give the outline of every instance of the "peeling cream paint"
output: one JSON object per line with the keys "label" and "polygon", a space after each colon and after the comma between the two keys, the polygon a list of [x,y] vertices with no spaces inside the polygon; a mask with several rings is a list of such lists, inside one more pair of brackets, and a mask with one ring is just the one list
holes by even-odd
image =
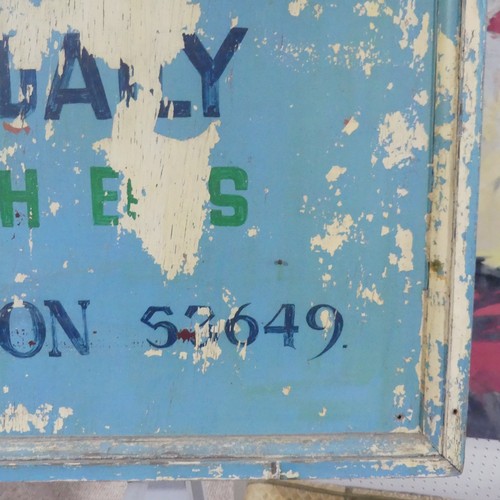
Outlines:
{"label": "peeling cream paint", "polygon": [[286,471],[288,472],[281,472],[280,478],[283,479],[289,479],[287,480],[298,479],[300,476],[300,474],[301,473],[290,470]]}
{"label": "peeling cream paint", "polygon": [[289,3],[288,8],[289,14],[295,17],[299,16],[301,12],[305,9],[308,3],[308,0],[293,0]]}
{"label": "peeling cream paint", "polygon": [[[53,410],[53,405],[46,403],[40,405],[31,413],[24,404],[20,404],[14,405],[10,403],[0,416],[0,432],[5,433],[26,433],[35,430],[43,434],[50,422]],[[73,414],[73,409],[65,407],[59,407],[57,417],[54,421],[54,433],[62,429],[64,420]],[[6,391],[4,386],[4,393],[8,392]]]}
{"label": "peeling cream paint", "polygon": [[342,131],[344,133],[349,136],[353,134],[359,127],[359,123],[356,119],[355,117],[351,117],[345,125]]}
{"label": "peeling cream paint", "polygon": [[371,17],[378,17],[380,14],[380,4],[376,1],[367,1],[364,3],[364,7],[366,14],[366,16]]}
{"label": "peeling cream paint", "polygon": [[[237,300],[230,290],[227,288],[223,288],[222,298],[224,302],[224,303],[229,305],[233,307],[233,309],[236,305]],[[224,330],[222,325],[222,330],[218,330],[220,331]]]}
{"label": "peeling cream paint", "polygon": [[291,390],[291,386],[289,385],[284,387],[283,386],[282,391],[283,395],[288,396],[290,394]]}
{"label": "peeling cream paint", "polygon": [[359,65],[366,77],[371,77],[373,68],[377,65],[384,63],[384,61],[374,42],[370,41],[361,41],[356,45],[348,44],[342,45],[338,43],[330,44],[329,46],[332,50],[334,54],[327,58],[330,63],[351,69],[356,65]]}
{"label": "peeling cream paint", "polygon": [[153,348],[144,352],[144,355],[147,357],[161,357],[163,354],[163,350],[159,349],[155,349]]}
{"label": "peeling cream paint", "polygon": [[210,326],[207,322],[202,328],[197,322],[194,326],[195,336],[196,334],[196,340],[192,357],[194,365],[201,363],[201,369],[202,373],[206,373],[207,370],[215,360],[219,359],[222,352],[218,342],[216,333],[211,339],[210,334]]}
{"label": "peeling cream paint", "polygon": [[[410,28],[418,27],[419,22],[415,12],[415,0],[406,0],[406,8],[400,8],[399,13],[393,17],[393,23],[399,26],[402,33],[402,37],[399,43],[401,49],[406,49],[409,45],[409,32]],[[402,0],[401,5],[405,2]]]}
{"label": "peeling cream paint", "polygon": [[[148,93],[142,93],[140,99],[130,102],[129,108],[123,100],[114,118],[112,139],[100,141],[97,149],[103,149],[111,166],[119,167],[127,179],[131,179],[135,197],[139,200],[133,208],[137,218],[126,216],[126,181],[121,186],[123,204],[121,208],[123,216],[120,220],[120,228],[136,234],[142,241],[143,247],[166,274],[169,281],[180,273],[193,274],[198,260],[197,254],[207,212],[205,208],[210,198],[207,183],[210,171],[208,160],[211,151],[219,139],[217,132],[218,121],[211,123],[206,131],[195,138],[179,141],[153,133],[156,121],[155,97]],[[145,170],[143,165],[157,165],[157,167]],[[181,163],[185,166],[181,170],[176,166]],[[148,116],[144,116],[145,110],[149,110]]]}
{"label": "peeling cream paint", "polygon": [[[473,277],[467,273],[466,259],[467,239],[469,224],[471,189],[469,185],[469,170],[473,157],[473,152],[479,148],[479,127],[477,110],[480,73],[478,68],[481,26],[476,2],[465,2],[463,47],[459,47],[442,33],[438,33],[437,60],[437,103],[446,101],[454,113],[458,108],[460,73],[462,77],[463,100],[462,107],[464,114],[461,120],[460,141],[457,141],[457,120],[451,121],[449,129],[445,124],[445,133],[440,130],[435,131],[438,136],[451,137],[450,145],[437,150],[434,155],[434,186],[430,198],[433,204],[428,233],[428,261],[440,264],[430,267],[428,298],[425,303],[427,311],[425,327],[423,331],[423,344],[428,349],[422,353],[420,361],[424,371],[424,377],[422,382],[426,412],[424,431],[435,439],[437,447],[444,449],[444,456],[459,468],[463,455],[463,410],[465,406],[466,374],[460,361],[468,359],[468,347],[470,339],[470,306],[467,296]],[[459,73],[457,50],[464,54],[463,72]],[[444,409],[441,397],[442,383],[446,388],[446,405]],[[448,350],[448,359],[441,358],[446,346]],[[454,248],[450,251],[450,242],[454,242]]]}
{"label": "peeling cream paint", "polygon": [[24,282],[28,277],[28,275],[26,274],[21,273],[17,273],[14,281],[17,283],[24,283]]}
{"label": "peeling cream paint", "polygon": [[437,66],[436,93],[438,97],[438,104],[442,98],[450,98],[452,109],[455,109],[456,102],[458,98],[457,91],[457,83],[458,59],[456,56],[456,47],[453,41],[449,38],[440,30],[437,39]]}
{"label": "peeling cream paint", "polygon": [[32,431],[31,426],[41,433],[45,433],[45,429],[49,422],[49,416],[53,407],[49,404],[40,405],[32,414],[23,404],[18,404],[15,406],[9,403],[9,405],[0,416],[0,432],[10,433],[15,432],[23,433]]}
{"label": "peeling cream paint", "polygon": [[[48,53],[48,45],[53,31],[66,32],[68,25],[80,33],[82,47],[113,69],[118,69],[121,61],[134,68],[134,80],[141,86],[136,100],[120,103],[113,119],[112,136],[95,144],[95,150],[104,152],[110,166],[123,174],[121,211],[125,211],[127,181],[131,181],[138,203],[134,207],[136,219],[125,214],[120,220],[119,229],[133,233],[142,241],[142,245],[170,280],[180,273],[192,274],[198,261],[197,253],[207,212],[206,205],[209,199],[207,181],[210,171],[209,154],[219,139],[217,132],[218,122],[211,123],[205,131],[195,137],[182,141],[155,134],[156,117],[162,92],[158,76],[158,68],[171,62],[183,49],[182,33],[194,32],[201,13],[200,6],[187,0],[172,0],[168,6],[175,15],[157,16],[165,8],[163,0],[152,0],[146,9],[138,2],[123,2],[107,3],[103,9],[103,0],[77,0],[64,4],[43,1],[37,6],[26,0],[5,0],[0,25],[3,32],[17,32],[9,41],[14,67],[40,69],[43,56]],[[143,39],[141,44],[129,43],[135,31],[140,32]],[[152,51],[144,59],[143,46],[151,47]],[[47,139],[52,135],[52,125],[47,123]],[[26,24],[25,19],[37,20]]]}
{"label": "peeling cream paint", "polygon": [[328,411],[326,407],[323,407],[321,411],[317,414],[321,417],[325,417],[327,415],[327,411]]}
{"label": "peeling cream paint", "polygon": [[9,392],[9,387],[7,386],[3,386],[3,390],[2,388],[4,394],[10,393]]}
{"label": "peeling cream paint", "polygon": [[24,306],[23,299],[17,295],[14,295],[10,298],[12,298],[13,306],[11,307],[16,308],[23,308]]}
{"label": "peeling cream paint", "polygon": [[357,292],[356,296],[368,301],[374,303],[378,305],[383,305],[384,301],[377,290],[374,283],[371,288],[364,287],[360,282]]}
{"label": "peeling cream paint", "polygon": [[422,26],[421,30],[419,34],[414,40],[412,44],[413,54],[413,65],[422,60],[426,55],[428,51],[429,45],[429,27],[430,17],[429,13],[425,13],[422,18]]}
{"label": "peeling cream paint", "polygon": [[347,214],[342,219],[341,217],[335,218],[331,225],[325,225],[326,234],[322,237],[319,234],[311,239],[311,251],[318,247],[327,252],[333,257],[336,251],[340,249],[349,239],[354,222],[351,215]]}
{"label": "peeling cream paint", "polygon": [[413,245],[413,236],[412,231],[408,229],[404,229],[398,224],[395,238],[396,246],[400,249],[401,253],[399,258],[391,253],[389,259],[391,264],[395,265],[397,264],[399,272],[407,272],[413,270],[413,253],[412,249]]}
{"label": "peeling cream paint", "polygon": [[247,230],[247,236],[251,238],[256,237],[258,234],[260,230],[258,227],[254,226]]}
{"label": "peeling cream paint", "polygon": [[435,129],[436,135],[440,136],[442,139],[451,141],[453,140],[454,124],[450,122],[449,123],[445,123],[438,125]]}
{"label": "peeling cream paint", "polygon": [[451,305],[451,318],[450,329],[453,333],[453,339],[449,346],[450,359],[456,360],[447,371],[446,386],[450,403],[446,407],[445,424],[450,436],[446,443],[446,453],[454,463],[461,464],[465,443],[463,437],[465,427],[467,396],[468,372],[460,365],[469,360],[469,351],[472,325],[471,318],[472,305],[468,299],[468,293],[473,287],[475,276],[468,271],[467,248],[471,243],[468,239],[470,225],[475,218],[471,218],[471,171],[475,169],[474,154],[479,152],[481,126],[478,113],[480,106],[480,92],[482,80],[482,73],[479,66],[482,46],[481,37],[481,18],[477,2],[469,1],[465,3],[464,17],[466,25],[463,42],[464,61],[463,65],[462,102],[462,109],[465,114],[462,118],[460,131],[459,162],[459,171],[463,174],[458,176],[456,188],[456,199],[459,205],[456,210],[455,239],[457,247],[453,255],[453,271],[452,294],[455,299]]}
{"label": "peeling cream paint", "polygon": [[241,359],[246,360],[247,350],[247,341],[239,343],[238,342],[237,351],[238,353],[241,358]]}
{"label": "peeling cream paint", "polygon": [[45,140],[48,141],[54,135],[54,131],[53,120],[47,120],[45,124]]}
{"label": "peeling cream paint", "polygon": [[418,104],[422,106],[426,106],[428,104],[429,100],[429,96],[427,91],[425,89],[414,95],[414,101],[418,103]]}
{"label": "peeling cream paint", "polygon": [[428,135],[423,124],[418,121],[418,117],[413,119],[413,124],[410,124],[408,119],[400,111],[386,114],[384,121],[379,127],[379,143],[387,155],[381,160],[386,169],[391,169],[395,167],[402,168],[409,165],[414,156],[414,150],[424,151],[428,149]]}
{"label": "peeling cream paint", "polygon": [[7,166],[8,159],[14,155],[18,149],[19,147],[17,143],[13,144],[13,145],[0,149],[0,161],[3,165]]}
{"label": "peeling cream paint", "polygon": [[323,13],[323,6],[320,4],[315,4],[313,8],[314,10],[314,17],[317,19],[319,19]]}
{"label": "peeling cream paint", "polygon": [[403,385],[397,385],[393,391],[394,397],[394,401],[393,403],[395,407],[399,408],[403,408],[404,404],[405,404],[406,394],[405,386]]}
{"label": "peeling cream paint", "polygon": [[405,287],[403,291],[405,294],[409,293],[412,287],[410,279],[407,277],[405,277]]}
{"label": "peeling cream paint", "polygon": [[58,415],[59,415],[54,422],[53,430],[53,434],[57,434],[59,431],[63,429],[65,419],[73,415],[73,410],[72,408],[64,407],[60,407],[58,411]]}
{"label": "peeling cream paint", "polygon": [[60,203],[56,202],[51,202],[49,206],[50,211],[53,217],[54,216],[55,216],[61,207]]}
{"label": "peeling cream paint", "polygon": [[332,167],[326,176],[326,180],[330,183],[333,183],[339,179],[347,170],[348,169],[337,165]]}

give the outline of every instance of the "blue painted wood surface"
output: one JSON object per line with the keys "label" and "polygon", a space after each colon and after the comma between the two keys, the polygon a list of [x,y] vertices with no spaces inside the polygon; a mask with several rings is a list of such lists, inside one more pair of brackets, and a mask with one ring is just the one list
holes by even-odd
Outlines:
{"label": "blue painted wood surface", "polygon": [[484,2],[468,0],[462,7],[448,2],[381,1],[347,2],[157,2],[138,8],[135,2],[75,2],[72,7],[46,1],[1,1],[3,40],[0,46],[0,113],[3,124],[0,158],[0,246],[5,263],[0,268],[3,304],[0,313],[0,388],[0,479],[150,479],[166,477],[310,477],[453,473],[461,464],[468,366],[469,317],[472,297]]}

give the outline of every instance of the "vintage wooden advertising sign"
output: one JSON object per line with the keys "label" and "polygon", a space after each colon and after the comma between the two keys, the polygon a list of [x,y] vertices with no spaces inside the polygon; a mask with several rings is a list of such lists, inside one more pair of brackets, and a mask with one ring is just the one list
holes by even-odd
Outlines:
{"label": "vintage wooden advertising sign", "polygon": [[301,478],[454,473],[462,466],[474,252],[484,5],[481,0],[451,1],[191,0],[0,0],[0,252],[0,480],[216,478]]}

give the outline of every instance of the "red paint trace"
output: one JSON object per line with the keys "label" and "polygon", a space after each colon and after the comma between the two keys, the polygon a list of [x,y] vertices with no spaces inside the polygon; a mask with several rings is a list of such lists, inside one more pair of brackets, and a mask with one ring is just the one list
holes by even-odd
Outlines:
{"label": "red paint trace", "polygon": [[17,135],[22,131],[26,132],[25,133],[25,134],[29,134],[31,130],[29,126],[21,127],[16,127],[4,121],[3,124],[3,128],[7,131]]}
{"label": "red paint trace", "polygon": [[487,28],[487,31],[492,33],[499,34],[500,34],[500,11],[490,18]]}
{"label": "red paint trace", "polygon": [[195,332],[192,332],[186,329],[183,329],[177,333],[177,339],[183,341],[183,343],[187,341],[194,341],[196,340],[196,336]]}

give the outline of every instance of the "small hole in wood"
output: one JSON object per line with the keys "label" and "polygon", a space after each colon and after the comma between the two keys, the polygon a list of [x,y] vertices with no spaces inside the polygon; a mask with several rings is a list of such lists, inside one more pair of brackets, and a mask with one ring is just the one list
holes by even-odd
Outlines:
{"label": "small hole in wood", "polygon": [[276,266],[277,265],[287,266],[288,264],[287,262],[281,259],[279,259],[274,262]]}
{"label": "small hole in wood", "polygon": [[396,417],[396,418],[398,421],[402,421],[404,418],[405,417],[401,414],[398,414]]}
{"label": "small hole in wood", "polygon": [[454,414],[452,415],[458,415],[459,411],[458,413],[458,409],[454,409],[452,413]]}

